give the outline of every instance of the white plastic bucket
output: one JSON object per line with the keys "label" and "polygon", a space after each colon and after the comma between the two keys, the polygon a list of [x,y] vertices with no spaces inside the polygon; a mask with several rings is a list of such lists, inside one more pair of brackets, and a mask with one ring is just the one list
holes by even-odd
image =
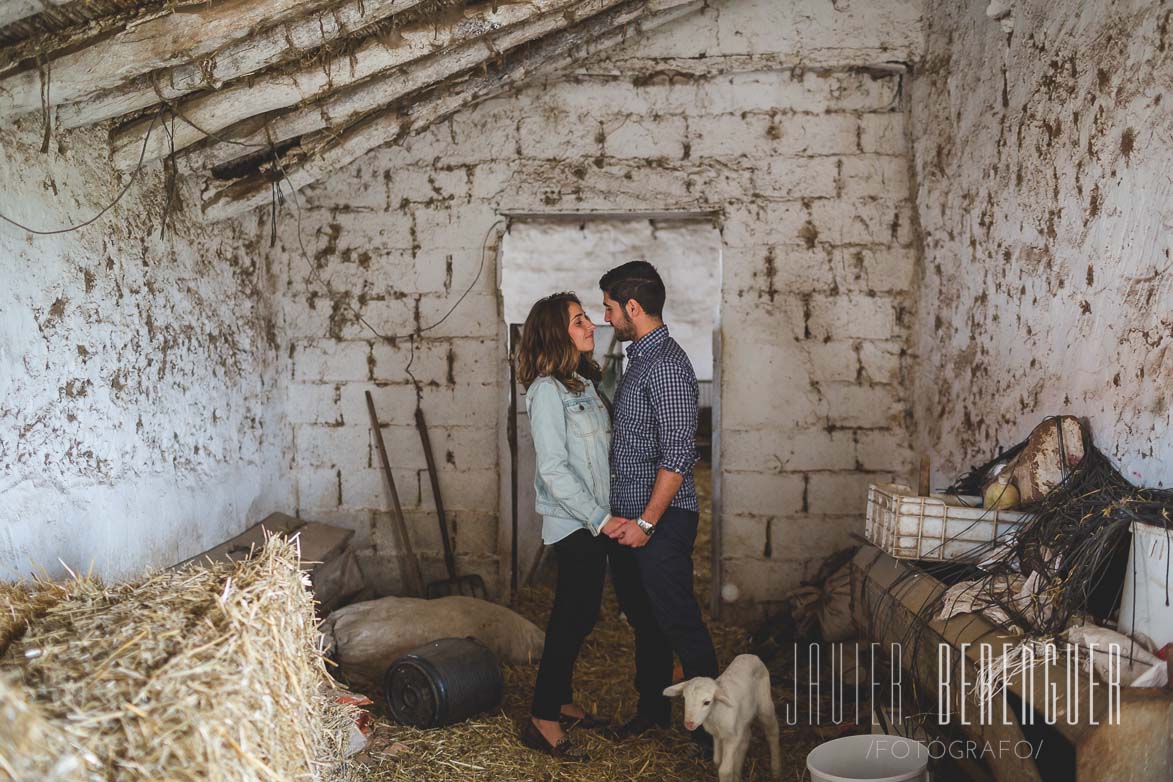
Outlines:
{"label": "white plastic bucket", "polygon": [[1173,532],[1153,525],[1132,522],[1132,545],[1124,581],[1124,586],[1118,624],[1120,631],[1125,634],[1141,633],[1152,639],[1158,648],[1173,641],[1173,605],[1166,604],[1167,587],[1171,604],[1173,604],[1173,570],[1170,566],[1170,541],[1173,537]]}
{"label": "white plastic bucket", "polygon": [[834,739],[815,748],[807,755],[807,767],[813,782],[921,782],[928,779],[927,770],[929,751],[923,743],[902,737],[885,735],[858,735]]}

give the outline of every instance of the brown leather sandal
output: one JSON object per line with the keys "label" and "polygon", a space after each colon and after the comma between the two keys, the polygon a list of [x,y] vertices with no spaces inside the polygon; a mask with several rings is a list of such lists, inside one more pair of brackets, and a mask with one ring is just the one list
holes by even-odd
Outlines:
{"label": "brown leather sandal", "polygon": [[550,744],[531,719],[526,718],[520,733],[520,737],[523,744],[530,748],[544,753],[558,760],[569,762],[589,762],[589,756],[584,750],[573,743],[569,737],[565,737],[555,745]]}

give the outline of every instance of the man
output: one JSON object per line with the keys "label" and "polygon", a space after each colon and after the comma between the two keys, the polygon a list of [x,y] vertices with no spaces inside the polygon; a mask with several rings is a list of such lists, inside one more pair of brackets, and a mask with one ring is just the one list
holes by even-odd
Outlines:
{"label": "man", "polygon": [[[718,675],[716,654],[693,591],[693,550],[700,512],[692,470],[696,461],[695,436],[698,413],[698,388],[694,370],[684,351],[670,336],[662,318],[666,289],[656,269],[647,261],[632,261],[609,271],[600,280],[607,320],[619,340],[632,342],[625,350],[630,361],[615,395],[611,466],[611,519],[603,531],[617,543],[611,554],[612,577],[621,608],[635,632],[638,709],[634,718],[613,732],[620,739],[670,724],[671,704],[662,691],[672,683],[673,653],[680,658],[686,678]],[[697,729],[693,738],[706,747],[708,735]]]}

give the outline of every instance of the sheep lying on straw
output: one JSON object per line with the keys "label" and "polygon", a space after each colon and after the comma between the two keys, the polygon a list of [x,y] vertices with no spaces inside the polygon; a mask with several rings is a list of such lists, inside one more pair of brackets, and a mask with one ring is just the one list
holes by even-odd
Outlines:
{"label": "sheep lying on straw", "polygon": [[0,779],[107,780],[236,781],[342,779],[350,774],[342,760],[351,714],[331,699],[323,661],[319,652],[312,601],[299,568],[296,542],[274,538],[250,560],[155,573],[136,582],[107,586],[83,578],[64,586],[40,584],[22,592],[7,586],[9,610],[0,614],[0,643],[10,642],[0,661],[0,716],[7,725],[0,729]]}

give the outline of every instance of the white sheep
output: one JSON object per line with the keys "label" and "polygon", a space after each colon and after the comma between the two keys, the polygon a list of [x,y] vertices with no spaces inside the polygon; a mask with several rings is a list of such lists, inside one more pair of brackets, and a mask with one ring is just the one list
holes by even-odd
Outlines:
{"label": "white sheep", "polygon": [[718,769],[719,782],[735,782],[741,778],[741,771],[750,740],[750,723],[756,718],[764,729],[771,753],[771,770],[774,779],[781,779],[781,764],[778,723],[771,695],[769,672],[758,656],[744,654],[736,657],[728,667],[716,680],[706,677],[697,677],[666,688],[663,694],[671,698],[684,693],[685,704],[684,727],[690,731],[702,726],[714,739],[714,762]]}

